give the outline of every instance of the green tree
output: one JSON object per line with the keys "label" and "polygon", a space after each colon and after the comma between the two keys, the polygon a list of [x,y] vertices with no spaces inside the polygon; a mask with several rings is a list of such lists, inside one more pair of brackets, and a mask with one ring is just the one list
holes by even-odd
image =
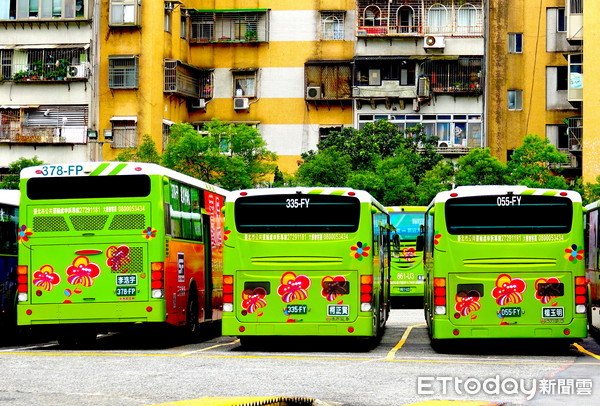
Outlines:
{"label": "green tree", "polygon": [[133,148],[124,150],[116,156],[116,161],[129,162],[146,162],[160,164],[162,159],[156,148],[156,144],[155,143],[150,136],[146,134],[143,137],[143,141],[138,148],[133,149]]}
{"label": "green tree", "polygon": [[164,166],[230,190],[253,187],[264,181],[265,177],[274,172],[276,155],[267,149],[265,143],[257,129],[243,124],[234,124],[216,119],[205,125],[208,135],[200,134],[188,123],[181,123],[172,125],[170,138],[164,153],[162,162]]}
{"label": "green tree", "polygon": [[35,166],[44,164],[44,162],[39,160],[37,156],[30,159],[22,157],[15,161],[9,164],[8,175],[5,175],[3,179],[0,183],[0,188],[5,189],[19,189],[20,174],[21,170],[27,167]]}
{"label": "green tree", "polygon": [[515,149],[508,163],[508,169],[510,173],[509,179],[512,184],[520,184],[531,187],[563,189],[567,189],[568,185],[563,177],[555,174],[561,170],[559,164],[568,162],[567,156],[557,151],[547,138],[531,134],[525,137],[521,146]]}
{"label": "green tree", "polygon": [[508,183],[508,170],[507,166],[491,155],[489,148],[483,149],[473,149],[466,155],[457,160],[455,179],[456,185],[502,185]]}
{"label": "green tree", "polygon": [[345,186],[352,169],[351,158],[347,155],[341,152],[335,147],[329,147],[316,154],[311,152],[302,155],[305,161],[298,169],[296,173],[296,177],[300,185],[311,186],[335,186],[340,187]]}
{"label": "green tree", "polygon": [[455,172],[454,165],[448,161],[439,161],[432,169],[427,171],[419,183],[416,187],[417,205],[428,205],[437,193],[452,189]]}

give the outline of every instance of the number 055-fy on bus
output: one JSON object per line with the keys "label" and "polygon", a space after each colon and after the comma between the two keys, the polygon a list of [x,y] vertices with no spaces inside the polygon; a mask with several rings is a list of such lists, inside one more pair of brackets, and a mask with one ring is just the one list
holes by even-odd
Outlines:
{"label": "number 055-fy on bus", "polygon": [[424,262],[426,280],[424,309],[429,333],[433,345],[444,344],[442,340],[482,338],[550,338],[576,341],[587,336],[587,282],[585,277],[583,215],[581,196],[577,192],[566,190],[533,189],[522,186],[466,186],[439,193],[431,203],[425,216],[425,239]]}

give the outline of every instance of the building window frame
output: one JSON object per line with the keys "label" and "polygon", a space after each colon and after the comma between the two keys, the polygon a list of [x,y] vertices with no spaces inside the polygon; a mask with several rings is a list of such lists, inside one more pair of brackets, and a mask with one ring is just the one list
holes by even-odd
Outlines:
{"label": "building window frame", "polygon": [[345,33],[344,27],[345,17],[345,11],[320,11],[320,40],[343,40]]}
{"label": "building window frame", "polygon": [[109,77],[109,88],[114,89],[137,89],[139,85],[139,59],[137,55],[114,55],[109,57],[109,67],[108,71]]}
{"label": "building window frame", "polygon": [[137,127],[137,119],[131,118],[119,118],[111,120],[112,130],[112,148],[118,149],[127,148],[135,148],[138,146]]}
{"label": "building window frame", "polygon": [[523,33],[508,33],[508,53],[519,53],[517,54],[523,53]]}
{"label": "building window frame", "polygon": [[509,111],[522,111],[523,107],[523,91],[520,89],[509,89],[507,92],[507,100],[508,104],[507,107]]}

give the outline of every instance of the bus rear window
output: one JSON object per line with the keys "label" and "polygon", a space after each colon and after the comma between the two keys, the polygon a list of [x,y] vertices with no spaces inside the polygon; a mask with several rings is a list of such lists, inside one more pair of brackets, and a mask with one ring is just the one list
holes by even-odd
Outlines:
{"label": "bus rear window", "polygon": [[150,193],[150,178],[146,175],[121,175],[119,176],[93,176],[71,177],[32,178],[27,181],[27,197],[32,200],[59,199],[85,199],[147,197]]}
{"label": "bus rear window", "polygon": [[569,198],[538,195],[503,195],[501,196],[479,196],[454,198],[447,201],[445,207],[445,214],[448,233],[457,235],[478,234],[488,235],[495,234],[564,234],[570,232],[573,212],[572,203]]}
{"label": "bus rear window", "polygon": [[311,195],[291,194],[289,195],[272,195],[243,197],[236,200],[235,207],[235,221],[238,232],[245,233],[292,233],[315,232],[356,232],[359,224],[360,202],[356,197],[325,195]]}

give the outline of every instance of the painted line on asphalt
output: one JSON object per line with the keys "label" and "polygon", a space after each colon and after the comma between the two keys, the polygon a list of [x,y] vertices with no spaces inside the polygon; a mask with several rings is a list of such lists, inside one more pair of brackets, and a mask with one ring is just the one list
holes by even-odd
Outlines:
{"label": "painted line on asphalt", "polygon": [[418,325],[413,325],[408,327],[399,341],[394,348],[388,352],[386,360],[390,361],[394,359],[396,353],[405,343],[408,338],[409,335],[413,328],[424,326],[426,326],[426,324],[416,324]]}
{"label": "painted line on asphalt", "polygon": [[241,340],[237,339],[233,341],[232,342],[214,345],[209,347],[198,350],[186,352],[179,354],[179,356],[188,356],[192,354],[206,351],[212,349],[220,347],[225,346],[236,344],[240,342],[240,341]]}
{"label": "painted line on asphalt", "polygon": [[600,360],[600,355],[593,353],[587,350],[583,347],[577,343],[573,343],[573,345],[578,351],[582,353],[590,356],[596,359]]}

